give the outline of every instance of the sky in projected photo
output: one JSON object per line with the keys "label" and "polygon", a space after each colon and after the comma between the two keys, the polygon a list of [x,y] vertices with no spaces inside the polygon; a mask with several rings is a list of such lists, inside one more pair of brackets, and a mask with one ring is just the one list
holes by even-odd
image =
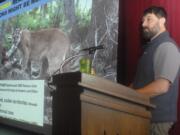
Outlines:
{"label": "sky in projected photo", "polygon": [[[86,10],[90,10],[92,6],[92,0],[82,0],[84,1],[81,0],[79,3],[81,9],[84,10],[85,9]],[[77,0],[74,1],[76,2]]]}

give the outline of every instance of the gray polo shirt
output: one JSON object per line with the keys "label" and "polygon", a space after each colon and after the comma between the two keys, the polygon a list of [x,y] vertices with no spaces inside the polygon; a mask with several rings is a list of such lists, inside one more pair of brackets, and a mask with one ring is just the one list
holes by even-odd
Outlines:
{"label": "gray polo shirt", "polygon": [[170,42],[164,42],[166,43],[162,43],[157,49],[154,55],[154,69],[155,79],[163,78],[168,80],[172,83],[173,83],[175,79],[180,66],[180,54],[178,48]]}

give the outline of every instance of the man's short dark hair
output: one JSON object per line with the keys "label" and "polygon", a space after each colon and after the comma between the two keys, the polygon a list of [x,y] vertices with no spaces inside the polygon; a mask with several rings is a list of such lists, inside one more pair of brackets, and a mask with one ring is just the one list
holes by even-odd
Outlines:
{"label": "man's short dark hair", "polygon": [[162,7],[154,6],[152,6],[144,10],[143,16],[148,15],[146,14],[152,13],[154,14],[159,18],[165,17],[163,18],[167,19],[167,14],[166,10]]}

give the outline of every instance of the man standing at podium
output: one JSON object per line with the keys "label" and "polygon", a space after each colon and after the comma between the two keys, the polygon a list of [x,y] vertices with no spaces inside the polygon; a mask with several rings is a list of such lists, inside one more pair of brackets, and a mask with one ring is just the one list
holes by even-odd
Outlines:
{"label": "man standing at podium", "polygon": [[179,49],[176,44],[174,40],[170,37],[168,32],[166,29],[167,14],[164,8],[160,7],[152,6],[145,10],[143,16],[142,21],[143,37],[148,41],[145,47],[144,52],[139,61],[136,74],[135,79],[133,83],[133,88],[137,90],[140,93],[151,97],[151,103],[157,106],[152,110],[151,131],[151,135],[168,135],[169,130],[173,124],[177,119],[177,105],[179,74],[180,60],[180,56]]}

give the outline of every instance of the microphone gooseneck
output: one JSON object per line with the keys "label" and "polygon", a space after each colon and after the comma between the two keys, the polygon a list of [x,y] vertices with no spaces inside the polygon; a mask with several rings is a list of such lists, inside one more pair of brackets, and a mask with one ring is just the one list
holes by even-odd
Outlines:
{"label": "microphone gooseneck", "polygon": [[89,51],[89,53],[92,53],[96,51],[97,50],[104,49],[104,45],[101,45],[97,46],[86,48],[79,51]]}

